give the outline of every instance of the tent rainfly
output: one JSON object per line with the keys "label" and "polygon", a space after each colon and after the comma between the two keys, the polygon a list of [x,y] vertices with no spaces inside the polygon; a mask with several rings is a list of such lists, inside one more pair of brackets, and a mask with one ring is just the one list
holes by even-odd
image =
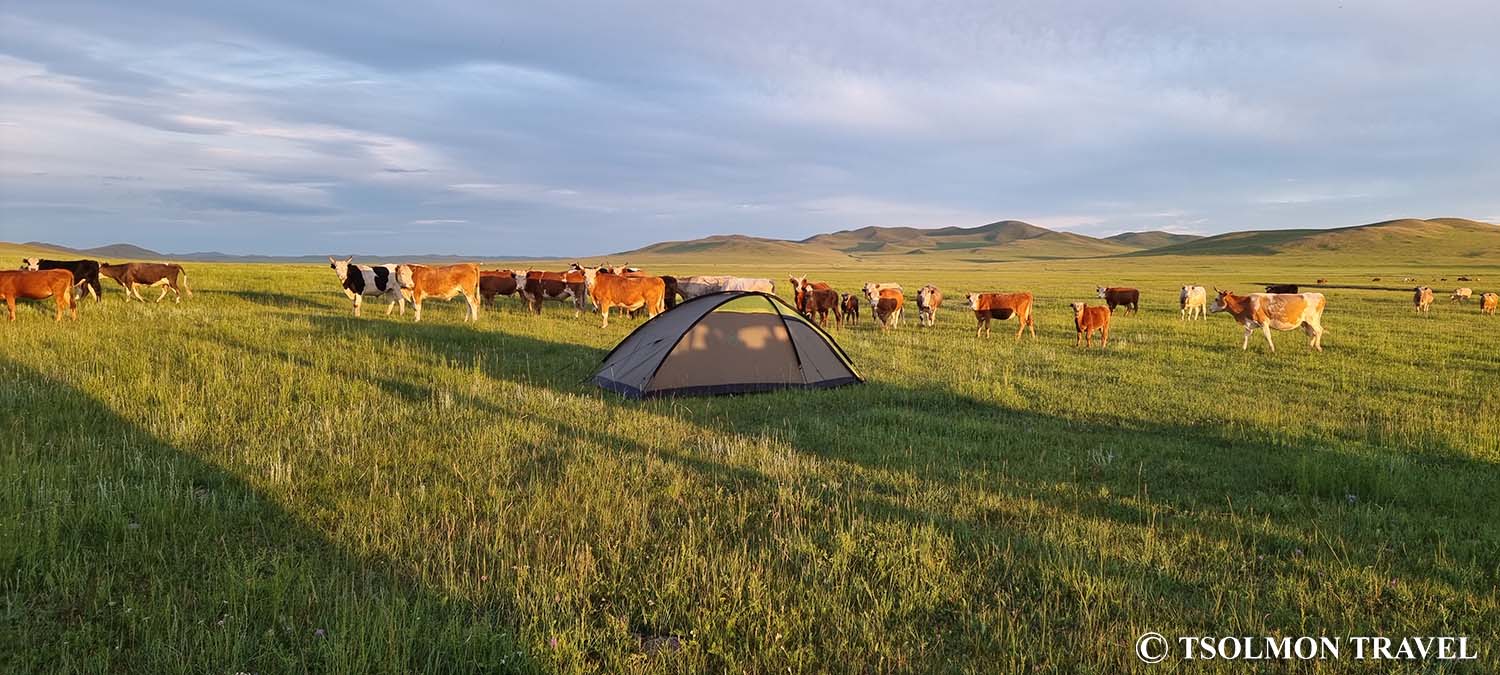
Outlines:
{"label": "tent rainfly", "polygon": [[750,291],[729,291],[698,296],[642,324],[606,355],[592,381],[598,386],[634,398],[733,394],[788,389],[828,388],[864,382],[845,353],[826,332],[806,319],[777,295]]}

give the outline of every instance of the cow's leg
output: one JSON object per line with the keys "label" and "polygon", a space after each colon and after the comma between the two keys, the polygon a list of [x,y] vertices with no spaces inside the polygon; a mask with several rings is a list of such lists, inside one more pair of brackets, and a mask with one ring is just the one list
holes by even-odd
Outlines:
{"label": "cow's leg", "polygon": [[422,302],[425,296],[419,291],[414,291],[413,296],[412,303],[414,311],[414,322],[420,322],[422,311]]}
{"label": "cow's leg", "polygon": [[604,303],[599,306],[599,311],[602,318],[602,327],[607,328],[610,308],[610,304]]}
{"label": "cow's leg", "polygon": [[1260,326],[1269,346],[1271,352],[1275,351],[1274,343],[1272,342],[1271,331],[1271,327],[1269,323],[1267,323]]}
{"label": "cow's leg", "polygon": [[468,293],[465,293],[465,297],[468,307],[468,320],[474,322],[478,321],[480,299]]}
{"label": "cow's leg", "polygon": [[1244,326],[1244,339],[1242,343],[1242,350],[1248,350],[1248,341],[1254,330],[1253,324],[1247,322]]}
{"label": "cow's leg", "polygon": [[1108,334],[1109,331],[1107,323],[1106,325],[1102,326],[1100,330],[1101,334],[1101,349],[1107,348]]}
{"label": "cow's leg", "polygon": [[354,314],[355,317],[361,317],[362,295],[358,294],[353,294],[352,298],[353,302],[352,302]]}

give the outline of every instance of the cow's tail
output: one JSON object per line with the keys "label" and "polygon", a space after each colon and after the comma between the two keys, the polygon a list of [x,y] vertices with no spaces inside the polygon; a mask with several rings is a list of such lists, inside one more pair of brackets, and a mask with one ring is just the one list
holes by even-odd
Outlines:
{"label": "cow's tail", "polygon": [[673,309],[677,304],[677,298],[679,291],[678,280],[673,276],[667,276],[665,275],[661,277],[664,283],[664,309]]}

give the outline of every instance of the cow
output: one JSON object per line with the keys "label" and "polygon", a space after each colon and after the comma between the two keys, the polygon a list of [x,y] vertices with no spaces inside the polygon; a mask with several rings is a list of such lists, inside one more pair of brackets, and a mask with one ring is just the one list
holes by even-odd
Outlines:
{"label": "cow", "polygon": [[506,296],[516,295],[520,289],[522,280],[514,270],[480,270],[479,291],[481,298],[481,305],[493,305],[496,297],[501,295]]}
{"label": "cow", "polygon": [[1207,290],[1205,287],[1197,285],[1183,285],[1180,291],[1180,302],[1181,316],[1183,320],[1205,319]]}
{"label": "cow", "polygon": [[1494,316],[1498,307],[1500,307],[1500,294],[1492,292],[1486,292],[1481,295],[1480,302],[1480,309],[1482,314]]}
{"label": "cow", "polygon": [[1415,311],[1422,312],[1429,312],[1434,299],[1432,288],[1425,286],[1414,287],[1413,300]]}
{"label": "cow", "polygon": [[1470,281],[1474,281],[1477,279],[1472,279],[1467,276],[1460,276],[1456,277],[1457,281],[1469,282]]}
{"label": "cow", "polygon": [[481,299],[479,284],[480,277],[478,265],[474,263],[459,263],[442,266],[431,266],[415,264],[402,264],[397,266],[397,280],[401,287],[410,292],[414,313],[414,322],[420,322],[423,300],[430,297],[449,301],[456,296],[463,295],[466,303],[465,321],[477,321]]}
{"label": "cow", "polygon": [[829,315],[833,315],[835,328],[839,328],[844,318],[840,294],[824,282],[808,282],[805,277],[792,277],[795,281],[793,292],[794,307],[808,319],[816,318],[820,326],[826,328]]}
{"label": "cow", "polygon": [[[862,294],[872,309],[872,317],[879,323],[883,323],[880,314],[875,311],[882,295],[882,291],[890,290],[903,295],[903,289],[899,284],[890,282],[867,282],[862,287]],[[897,326],[904,315],[904,297],[897,310],[902,315],[895,317]]]}
{"label": "cow", "polygon": [[112,264],[107,262],[100,265],[100,274],[115,280],[125,289],[127,303],[131,297],[145,303],[139,292],[138,287],[143,285],[149,287],[164,286],[156,301],[160,302],[169,290],[174,294],[176,303],[180,303],[183,293],[191,297],[192,294],[187,284],[187,274],[180,265],[167,263],[138,263]]}
{"label": "cow", "polygon": [[1086,341],[1088,347],[1092,347],[1092,337],[1095,330],[1099,331],[1101,338],[1101,348],[1107,348],[1107,343],[1109,331],[1109,324],[1112,313],[1104,306],[1091,307],[1081,301],[1069,304],[1073,311],[1077,336],[1074,346],[1084,346]]}
{"label": "cow", "polygon": [[1015,339],[1020,340],[1024,331],[1029,327],[1031,331],[1031,336],[1035,339],[1035,331],[1032,313],[1033,296],[1029,291],[1015,293],[966,293],[966,304],[975,314],[978,325],[976,335],[987,337],[990,333],[990,319],[1008,320],[1012,315],[1017,316],[1019,324]]}
{"label": "cow", "polygon": [[1319,285],[1324,285],[1328,283],[1328,279],[1326,278],[1318,278],[1315,283]]}
{"label": "cow", "polygon": [[879,294],[872,305],[873,315],[875,319],[883,329],[891,329],[899,327],[900,320],[904,312],[904,295],[900,290],[892,288],[886,288],[875,291]]}
{"label": "cow", "polygon": [[396,265],[360,265],[352,264],[352,256],[341,261],[329,256],[329,267],[336,272],[346,296],[352,300],[354,316],[359,317],[361,313],[362,297],[367,296],[385,297],[388,301],[386,315],[390,315],[393,308],[399,305],[401,314],[404,316],[406,298],[403,290],[397,280]]}
{"label": "cow", "polygon": [[661,277],[620,275],[602,272],[597,268],[583,268],[586,292],[602,315],[602,327],[607,327],[609,312],[615,306],[627,311],[645,308],[649,316],[654,317],[665,310],[666,283]]}
{"label": "cow", "polygon": [[1133,314],[1138,312],[1139,291],[1135,288],[1121,287],[1096,287],[1097,297],[1105,300],[1111,313],[1119,306],[1125,306],[1128,312]]}
{"label": "cow", "polygon": [[1310,338],[1310,346],[1321,352],[1321,339],[1325,331],[1320,321],[1327,303],[1322,293],[1277,294],[1253,293],[1246,295],[1237,295],[1232,292],[1215,288],[1217,297],[1208,310],[1212,313],[1227,312],[1244,328],[1244,338],[1241,349],[1247,349],[1250,336],[1257,327],[1261,329],[1273,353],[1275,348],[1271,338],[1271,330],[1293,330],[1301,327]]}
{"label": "cow", "polygon": [[1460,288],[1457,288],[1450,297],[1450,302],[1466,302],[1472,298],[1472,289],[1467,287]]}
{"label": "cow", "polygon": [[1296,294],[1300,292],[1298,285],[1292,284],[1273,284],[1265,286],[1265,293],[1272,294]]}
{"label": "cow", "polygon": [[51,270],[30,270],[0,271],[0,295],[5,301],[10,321],[16,321],[16,303],[18,299],[45,299],[49,297],[55,298],[56,307],[55,320],[60,322],[65,310],[71,310],[71,319],[78,320],[78,304],[73,295],[74,278],[71,272],[65,269],[53,269]]}
{"label": "cow", "polygon": [[1370,281],[1378,282],[1382,280],[1382,278],[1380,277],[1373,277]]}
{"label": "cow", "polygon": [[943,295],[938,287],[932,284],[922,286],[917,295],[917,302],[919,313],[919,326],[931,327],[935,325],[935,315],[937,310],[943,302]]}
{"label": "cow", "polygon": [[94,260],[80,260],[64,261],[33,258],[24,258],[20,269],[35,271],[58,269],[68,270],[73,276],[75,283],[76,298],[80,298],[85,290],[98,303],[102,298],[102,288],[99,278],[99,263]]}
{"label": "cow", "polygon": [[526,301],[529,310],[534,314],[541,314],[543,300],[566,301],[572,300],[575,310],[575,316],[582,313],[587,293],[584,272],[580,269],[563,272],[550,272],[535,270],[530,270],[525,273],[520,292],[522,299]]}
{"label": "cow", "polygon": [[858,297],[851,294],[846,293],[842,295],[841,308],[844,316],[843,317],[845,322],[857,322],[859,318],[861,302],[860,304]]}
{"label": "cow", "polygon": [[771,294],[775,294],[775,285],[771,279],[728,276],[714,276],[696,275],[676,279],[677,292],[686,300],[716,292],[733,291],[757,291]]}

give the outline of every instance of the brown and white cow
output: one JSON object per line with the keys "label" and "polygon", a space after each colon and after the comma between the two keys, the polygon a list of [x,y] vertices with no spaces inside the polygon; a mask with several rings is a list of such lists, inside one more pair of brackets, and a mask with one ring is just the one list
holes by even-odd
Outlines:
{"label": "brown and white cow", "polygon": [[575,309],[575,316],[582,313],[587,295],[584,271],[579,269],[560,272],[530,270],[525,273],[520,292],[530,311],[534,314],[541,314],[543,301],[572,302]]}
{"label": "brown and white cow", "polygon": [[602,315],[602,327],[607,327],[610,309],[619,307],[626,311],[644,308],[650,317],[654,317],[665,310],[666,283],[662,278],[649,276],[626,276],[603,272],[596,268],[583,268],[587,293]]}
{"label": "brown and white cow", "polygon": [[846,293],[841,295],[841,307],[843,314],[843,318],[846,323],[851,322],[857,322],[860,314],[860,302],[858,297],[851,294]]}
{"label": "brown and white cow", "polygon": [[1434,294],[1432,288],[1425,286],[1414,287],[1413,301],[1415,310],[1419,312],[1429,312],[1434,301]]}
{"label": "brown and white cow", "polygon": [[1480,310],[1482,314],[1486,314],[1492,316],[1496,314],[1497,307],[1500,307],[1500,294],[1492,292],[1486,292],[1481,295],[1480,300]]}
{"label": "brown and white cow", "polygon": [[823,282],[810,282],[804,277],[793,277],[793,305],[804,316],[810,319],[816,319],[822,327],[826,328],[829,315],[833,315],[835,328],[840,328],[844,314],[839,293]]}
{"label": "brown and white cow", "polygon": [[1230,291],[1216,289],[1217,297],[1209,309],[1210,313],[1227,312],[1244,328],[1244,338],[1241,349],[1247,349],[1250,336],[1257,327],[1261,329],[1271,350],[1276,351],[1270,335],[1272,329],[1287,331],[1301,328],[1310,338],[1310,346],[1322,352],[1321,339],[1325,331],[1320,321],[1327,303],[1322,293],[1277,294],[1253,293],[1246,295],[1237,295]]}
{"label": "brown and white cow", "polygon": [[1101,306],[1090,307],[1086,303],[1079,302],[1069,304],[1073,311],[1077,336],[1075,346],[1092,346],[1092,336],[1095,331],[1099,331],[1101,338],[1101,348],[1107,348],[1109,329],[1109,324],[1112,314],[1107,307]]}
{"label": "brown and white cow", "polygon": [[516,295],[521,288],[522,280],[514,270],[480,270],[479,289],[481,300],[481,305],[493,305],[497,296],[509,296]]}
{"label": "brown and white cow", "polygon": [[1457,288],[1450,297],[1450,302],[1466,302],[1472,298],[1473,289],[1466,287]]}
{"label": "brown and white cow", "polygon": [[1207,290],[1204,286],[1192,285],[1183,285],[1180,291],[1180,299],[1181,316],[1183,320],[1201,319],[1205,318],[1207,302]]}
{"label": "brown and white cow", "polygon": [[187,274],[180,265],[168,263],[132,263],[118,264],[102,263],[99,269],[101,275],[115,280],[125,289],[127,303],[131,297],[145,303],[138,290],[140,286],[164,286],[156,302],[160,302],[169,290],[174,294],[176,302],[180,303],[183,293],[191,297],[192,294],[187,284]]}
{"label": "brown and white cow", "polygon": [[65,310],[71,310],[71,319],[78,320],[78,304],[73,297],[74,277],[70,271],[62,269],[34,271],[30,270],[0,271],[0,297],[5,301],[10,321],[16,321],[16,303],[18,299],[44,299],[48,297],[55,297],[56,307],[55,321],[61,321]]}
{"label": "brown and white cow", "polygon": [[932,284],[927,284],[918,290],[917,301],[919,313],[919,326],[931,327],[935,325],[935,318],[936,312],[943,302],[943,295],[938,287]]}
{"label": "brown and white cow", "polygon": [[1035,331],[1032,313],[1033,307],[1033,296],[1029,291],[1015,293],[966,293],[966,304],[974,312],[978,324],[976,335],[988,337],[991,319],[1008,320],[1012,315],[1017,316],[1019,324],[1015,339],[1020,340],[1025,329],[1030,328],[1031,336],[1035,339]]}
{"label": "brown and white cow", "polygon": [[890,329],[897,328],[904,313],[904,294],[896,288],[885,288],[876,291],[877,295],[876,299],[872,306],[874,318],[883,329]]}
{"label": "brown and white cow", "polygon": [[903,289],[900,284],[892,282],[868,282],[862,285],[861,292],[866,301],[872,305],[876,302],[880,291],[889,289],[897,291],[899,293],[904,293]]}
{"label": "brown and white cow", "polygon": [[1118,306],[1125,306],[1128,312],[1133,314],[1138,312],[1139,293],[1138,289],[1126,287],[1096,287],[1096,292],[1098,297],[1105,300],[1111,312]]}
{"label": "brown and white cow", "polygon": [[421,321],[423,300],[430,297],[448,301],[459,295],[464,296],[467,308],[464,321],[477,321],[481,298],[479,290],[479,269],[476,263],[460,263],[442,266],[430,266],[415,264],[403,264],[397,266],[397,278],[401,287],[410,292],[414,313],[414,321]]}

